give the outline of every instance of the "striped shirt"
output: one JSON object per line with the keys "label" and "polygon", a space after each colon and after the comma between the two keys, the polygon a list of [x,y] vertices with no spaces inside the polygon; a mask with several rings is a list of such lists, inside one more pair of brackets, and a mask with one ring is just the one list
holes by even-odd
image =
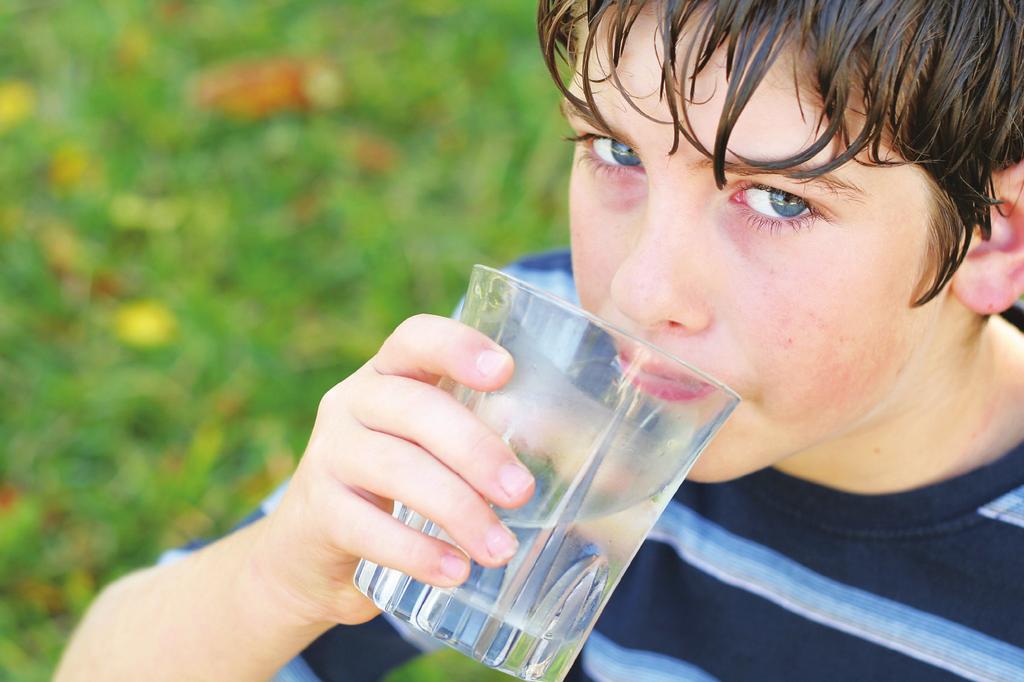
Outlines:
{"label": "striped shirt", "polygon": [[[1024,442],[993,463],[953,479],[906,492],[869,496],[844,493],[798,479],[769,468],[723,484],[684,482],[623,577],[567,679],[572,682],[752,680],[981,680],[1024,681]],[[377,681],[397,667],[442,646],[385,615],[359,626],[338,626],[323,635],[277,674],[276,682]],[[576,303],[569,252],[559,251],[519,260],[505,270]],[[283,492],[283,485],[245,523],[272,511]],[[1017,306],[1004,315],[1024,331],[1024,309]],[[194,548],[169,551],[166,562]]]}

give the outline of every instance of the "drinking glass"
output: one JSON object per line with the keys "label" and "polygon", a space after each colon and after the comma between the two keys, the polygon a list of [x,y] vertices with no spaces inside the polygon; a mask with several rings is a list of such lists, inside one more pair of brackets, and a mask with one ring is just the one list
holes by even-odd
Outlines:
{"label": "drinking glass", "polygon": [[[502,345],[515,359],[514,375],[502,389],[484,394],[446,380],[441,384],[507,442],[536,479],[535,493],[522,508],[494,510],[519,539],[518,551],[505,567],[486,568],[472,562],[469,578],[457,588],[441,588],[419,582],[396,570],[362,560],[355,573],[355,585],[384,611],[485,664],[525,680],[562,681],[621,576],[696,459],[738,403],[739,397],[724,385],[673,356],[567,302],[500,271],[478,265],[473,270],[460,320]],[[423,533],[453,542],[439,526],[396,500],[394,517]]]}

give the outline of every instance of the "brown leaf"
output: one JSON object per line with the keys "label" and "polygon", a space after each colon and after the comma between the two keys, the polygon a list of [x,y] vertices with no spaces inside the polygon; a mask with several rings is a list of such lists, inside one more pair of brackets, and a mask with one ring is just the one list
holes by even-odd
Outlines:
{"label": "brown leaf", "polygon": [[46,264],[52,272],[60,277],[79,274],[87,270],[88,266],[86,252],[76,233],[71,227],[54,220],[41,229],[39,237],[40,243]]}
{"label": "brown leaf", "polygon": [[60,589],[53,585],[42,581],[36,578],[26,578],[16,585],[15,592],[21,599],[36,606],[50,614],[60,613],[66,610],[66,601]]}
{"label": "brown leaf", "polygon": [[174,22],[182,17],[187,9],[185,3],[180,0],[168,0],[160,4],[157,13],[160,19],[168,23]]}
{"label": "brown leaf", "polygon": [[398,153],[396,148],[388,139],[374,134],[362,134],[356,139],[354,151],[354,159],[358,167],[369,174],[383,174],[393,170],[398,160]]}
{"label": "brown leaf", "polygon": [[107,271],[99,271],[92,277],[90,288],[90,293],[92,297],[99,298],[114,298],[120,295],[123,290],[123,284],[121,280],[115,273]]}
{"label": "brown leaf", "polygon": [[3,483],[0,487],[0,514],[6,513],[14,509],[21,496],[19,490],[12,485]]}
{"label": "brown leaf", "polygon": [[289,57],[279,57],[260,60],[236,62],[212,69],[200,74],[195,84],[193,97],[199,107],[243,119],[261,119],[282,111],[305,111],[336,106],[340,98],[341,80],[338,69],[323,59],[304,59]]}
{"label": "brown leaf", "polygon": [[226,388],[215,396],[213,409],[220,418],[233,418],[238,416],[244,409],[248,402],[248,395],[238,389]]}
{"label": "brown leaf", "polygon": [[307,224],[316,219],[319,215],[321,211],[322,205],[321,197],[319,191],[310,191],[300,195],[291,201],[289,206],[292,214],[296,221],[301,224]]}

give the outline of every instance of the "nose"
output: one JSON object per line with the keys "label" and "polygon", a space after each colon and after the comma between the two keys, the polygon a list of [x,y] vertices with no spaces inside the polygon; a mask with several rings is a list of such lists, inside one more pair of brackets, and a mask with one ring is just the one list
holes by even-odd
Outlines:
{"label": "nose", "polygon": [[680,204],[700,205],[677,195],[657,202],[652,191],[645,212],[637,218],[633,233],[633,242],[627,256],[620,264],[613,277],[610,288],[611,299],[620,312],[642,329],[650,331],[670,331],[674,334],[696,334],[708,328],[712,322],[711,298],[714,268],[709,252],[712,230],[699,210],[687,209]]}

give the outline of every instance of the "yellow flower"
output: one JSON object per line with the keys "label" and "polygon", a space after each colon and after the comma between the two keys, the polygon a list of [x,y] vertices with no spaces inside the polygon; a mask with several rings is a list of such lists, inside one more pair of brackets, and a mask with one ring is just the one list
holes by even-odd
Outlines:
{"label": "yellow flower", "polygon": [[304,88],[308,98],[314,107],[322,109],[330,109],[338,106],[342,98],[343,90],[341,76],[337,68],[325,62],[312,62],[307,68],[304,80]]}
{"label": "yellow flower", "polygon": [[36,104],[36,94],[30,85],[22,81],[13,80],[0,83],[0,133],[4,133],[28,117],[34,112]]}
{"label": "yellow flower", "polygon": [[135,25],[129,27],[122,32],[118,38],[116,48],[117,61],[123,66],[129,68],[137,67],[148,59],[152,50],[152,40],[148,31],[141,26]]}
{"label": "yellow flower", "polygon": [[117,312],[115,322],[115,333],[120,340],[127,345],[142,348],[152,348],[165,345],[171,341],[177,330],[177,321],[172,312],[161,302],[150,300],[144,300],[125,304]]}
{"label": "yellow flower", "polygon": [[112,199],[109,208],[109,215],[114,225],[125,230],[168,231],[174,229],[184,220],[186,211],[184,204],[180,200],[172,198],[148,198],[133,194],[119,194]]}
{"label": "yellow flower", "polygon": [[51,185],[56,189],[70,189],[78,185],[84,176],[88,167],[88,158],[84,149],[79,145],[71,143],[59,147],[52,158],[49,170],[49,178]]}

